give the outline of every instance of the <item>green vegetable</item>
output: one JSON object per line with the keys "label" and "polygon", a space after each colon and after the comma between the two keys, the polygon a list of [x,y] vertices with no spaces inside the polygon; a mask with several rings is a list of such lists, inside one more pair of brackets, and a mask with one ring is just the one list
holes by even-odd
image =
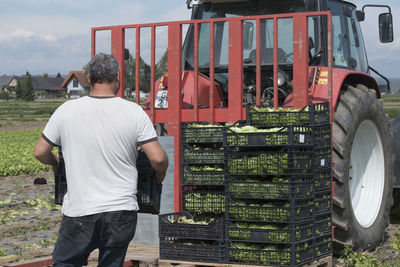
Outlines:
{"label": "green vegetable", "polygon": [[188,124],[184,130],[184,135],[185,139],[184,141],[188,143],[222,143],[223,141],[223,130],[225,126],[218,125],[204,124],[199,124],[193,123],[195,124]]}
{"label": "green vegetable", "polygon": [[203,166],[184,166],[183,180],[184,184],[189,185],[220,185],[224,184],[224,169],[220,167],[210,166],[207,165]]}
{"label": "green vegetable", "polygon": [[202,213],[221,213],[225,212],[225,195],[222,193],[187,193],[184,197],[184,205],[186,210],[188,211]]}

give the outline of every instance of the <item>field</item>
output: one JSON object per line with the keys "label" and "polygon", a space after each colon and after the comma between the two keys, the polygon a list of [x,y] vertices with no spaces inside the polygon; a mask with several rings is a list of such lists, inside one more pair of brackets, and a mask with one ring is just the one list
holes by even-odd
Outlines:
{"label": "field", "polygon": [[[65,101],[59,101],[38,100],[30,103],[16,101],[0,102],[0,265],[38,257],[51,255],[52,250],[56,240],[61,218],[60,206],[54,205],[54,179],[51,170],[37,162],[32,155],[33,147],[47,121],[56,108]],[[396,221],[389,226],[385,243],[373,252],[369,253],[355,253],[348,251],[341,259],[335,258],[336,264],[343,265],[345,261],[348,266],[400,266],[400,234],[399,225]],[[384,96],[385,110],[391,119],[395,118],[400,112],[400,96]],[[47,180],[47,184],[41,185],[34,185],[33,180],[41,176]]]}

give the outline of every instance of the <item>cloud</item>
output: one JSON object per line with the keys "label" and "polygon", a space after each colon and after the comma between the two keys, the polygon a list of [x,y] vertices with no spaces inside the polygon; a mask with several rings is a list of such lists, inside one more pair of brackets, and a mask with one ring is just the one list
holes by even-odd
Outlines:
{"label": "cloud", "polygon": [[53,35],[49,34],[37,33],[29,30],[23,29],[19,29],[15,31],[14,31],[10,34],[8,39],[3,37],[2,40],[5,41],[11,42],[18,41],[18,39],[22,39],[25,41],[31,41],[32,39],[36,39],[47,42],[56,42],[57,38]]}

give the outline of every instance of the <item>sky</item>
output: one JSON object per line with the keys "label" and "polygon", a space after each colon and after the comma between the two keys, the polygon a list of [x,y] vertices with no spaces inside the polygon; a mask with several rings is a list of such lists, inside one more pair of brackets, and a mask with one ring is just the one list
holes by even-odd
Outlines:
{"label": "sky", "polygon": [[[170,21],[181,20],[186,20],[190,18],[190,11],[186,7],[186,0],[60,0],[0,0],[0,9],[2,14],[0,18],[0,75],[7,74],[21,75],[28,71],[32,74],[37,75],[47,73],[51,75],[59,73],[66,75],[72,70],[80,70],[90,60],[91,38],[91,27]],[[400,77],[399,67],[400,61],[400,0],[355,0],[359,8],[364,4],[371,3],[391,5],[394,17],[395,41],[389,44],[383,44],[379,43],[378,24],[378,14],[384,12],[386,9],[367,9],[366,20],[361,23],[370,65],[389,77]],[[109,40],[110,37],[108,31],[97,35],[97,39],[102,45],[98,45],[97,52],[110,52]],[[127,38],[126,45],[129,49],[134,47],[134,31],[126,32]],[[161,43],[166,37],[166,28],[157,30],[157,40]],[[157,58],[164,52],[165,48],[157,47]],[[145,43],[141,47],[149,46]]]}

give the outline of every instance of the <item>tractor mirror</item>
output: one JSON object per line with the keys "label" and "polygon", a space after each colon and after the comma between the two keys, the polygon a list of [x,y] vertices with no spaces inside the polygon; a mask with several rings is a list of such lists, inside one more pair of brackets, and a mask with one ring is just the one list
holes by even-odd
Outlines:
{"label": "tractor mirror", "polygon": [[365,20],[365,12],[361,11],[362,10],[357,10],[356,12],[356,16],[358,21],[361,22]]}
{"label": "tractor mirror", "polygon": [[392,14],[390,13],[383,13],[379,15],[379,29],[380,41],[383,43],[388,43],[393,42],[394,37],[393,36],[393,23]]}
{"label": "tractor mirror", "polygon": [[246,50],[251,50],[253,45],[253,41],[254,29],[253,23],[246,21],[243,24],[243,49]]}

